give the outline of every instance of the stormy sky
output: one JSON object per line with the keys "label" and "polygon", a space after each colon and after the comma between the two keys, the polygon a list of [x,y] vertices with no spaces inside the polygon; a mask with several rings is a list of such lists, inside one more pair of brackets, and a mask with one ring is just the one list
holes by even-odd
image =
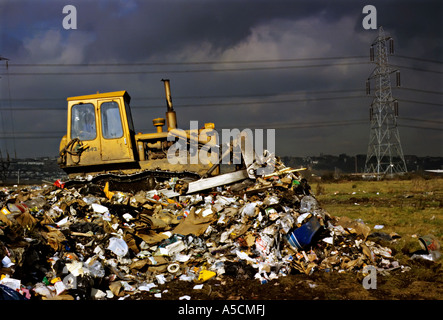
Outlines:
{"label": "stormy sky", "polygon": [[[0,148],[2,156],[23,157],[57,156],[61,137],[66,133],[66,97],[110,91],[127,90],[131,96],[132,115],[137,132],[153,132],[152,118],[163,117],[166,109],[162,79],[170,79],[174,106],[177,113],[179,128],[188,129],[190,121],[214,122],[217,128],[276,129],[276,153],[281,156],[303,156],[325,154],[366,154],[369,140],[369,107],[373,97],[365,95],[365,82],[375,67],[369,60],[369,49],[379,30],[365,30],[362,25],[364,5],[371,4],[377,9],[377,25],[395,40],[395,54],[389,57],[389,63],[401,72],[401,87],[397,88],[392,77],[393,95],[399,102],[398,124],[404,155],[443,156],[442,127],[443,85],[443,3],[439,0],[385,1],[213,0],[102,0],[88,1],[60,0],[34,1],[0,0],[0,57],[10,59],[0,61]],[[77,11],[77,29],[64,30],[63,25],[63,7],[73,4]]]}

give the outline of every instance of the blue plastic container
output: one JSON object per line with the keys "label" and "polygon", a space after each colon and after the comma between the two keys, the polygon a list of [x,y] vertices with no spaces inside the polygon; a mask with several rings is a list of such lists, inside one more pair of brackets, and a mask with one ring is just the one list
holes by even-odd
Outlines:
{"label": "blue plastic container", "polygon": [[287,235],[287,240],[291,246],[298,250],[303,250],[311,244],[312,240],[316,234],[322,227],[318,219],[314,215],[303,225]]}

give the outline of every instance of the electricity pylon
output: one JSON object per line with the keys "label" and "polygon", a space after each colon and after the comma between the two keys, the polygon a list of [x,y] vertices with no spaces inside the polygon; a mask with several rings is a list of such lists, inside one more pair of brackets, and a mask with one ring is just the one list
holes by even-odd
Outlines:
{"label": "electricity pylon", "polygon": [[390,77],[392,73],[396,73],[397,86],[400,86],[400,74],[398,70],[393,70],[388,63],[388,52],[387,41],[389,44],[389,54],[394,54],[394,43],[392,38],[385,35],[382,27],[380,27],[378,36],[372,44],[370,51],[370,60],[376,64],[375,68],[368,79],[366,85],[366,92],[370,95],[370,86],[371,80],[374,80],[376,88],[373,100],[369,109],[370,125],[370,135],[366,161],[365,166],[365,173],[374,175],[379,179],[385,176],[392,176],[395,174],[407,173],[407,170],[401,145],[399,132],[397,127],[398,107],[398,101],[392,97],[391,82]]}

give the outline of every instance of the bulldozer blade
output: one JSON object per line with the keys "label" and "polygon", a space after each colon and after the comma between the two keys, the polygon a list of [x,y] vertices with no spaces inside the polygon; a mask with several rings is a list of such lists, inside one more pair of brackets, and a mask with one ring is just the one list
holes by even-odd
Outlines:
{"label": "bulldozer blade", "polygon": [[228,184],[249,178],[246,170],[242,170],[229,173],[223,174],[216,176],[202,179],[195,181],[189,183],[187,194],[190,194],[199,191],[209,189],[211,188]]}

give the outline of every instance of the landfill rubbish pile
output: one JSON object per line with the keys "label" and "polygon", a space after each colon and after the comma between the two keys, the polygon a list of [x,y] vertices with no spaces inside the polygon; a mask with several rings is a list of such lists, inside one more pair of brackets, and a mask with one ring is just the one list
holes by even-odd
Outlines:
{"label": "landfill rubbish pile", "polygon": [[229,277],[264,282],[294,273],[311,274],[316,271],[331,272],[362,272],[365,265],[373,265],[379,270],[390,270],[402,267],[393,257],[391,250],[367,238],[372,230],[362,222],[332,216],[321,207],[306,181],[298,171],[285,166],[277,160],[274,174],[220,186],[192,194],[177,194],[174,190],[177,178],[158,184],[154,190],[131,193],[90,185],[79,188],[67,188],[59,181],[52,185],[17,188],[2,188],[0,192],[0,256],[1,261],[0,299],[57,299],[78,300],[101,299],[123,299],[134,293],[150,292],[160,284],[172,281],[191,281],[199,284],[215,277]]}

